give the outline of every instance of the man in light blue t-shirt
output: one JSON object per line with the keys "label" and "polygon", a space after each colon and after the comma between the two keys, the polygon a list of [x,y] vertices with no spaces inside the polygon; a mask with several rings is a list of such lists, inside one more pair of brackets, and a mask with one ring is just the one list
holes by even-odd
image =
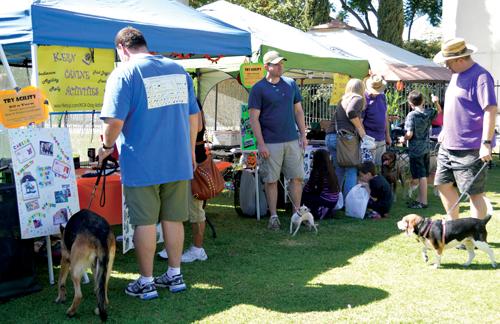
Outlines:
{"label": "man in light blue t-shirt", "polygon": [[[271,215],[268,226],[271,229],[279,229],[280,223],[276,212],[278,191],[277,183],[279,179],[281,170],[287,179],[291,179],[291,185],[290,192],[295,212],[300,205],[302,190],[302,181],[304,177],[303,150],[307,144],[304,114],[301,104],[302,98],[297,85],[293,79],[282,76],[284,70],[283,65],[286,60],[275,51],[269,51],[264,56],[263,61],[268,75],[253,86],[249,98],[249,109],[251,126],[257,140],[259,153],[263,160],[261,169],[264,174],[263,178],[269,210]],[[300,138],[297,132],[297,127],[300,133]]]}
{"label": "man in light blue t-shirt", "polygon": [[[194,93],[192,80],[180,65],[167,58],[150,54],[144,37],[140,31],[131,27],[126,27],[118,32],[115,39],[116,48],[122,64],[113,71],[107,81],[101,117],[103,121],[103,144],[99,151],[100,162],[112,152],[115,140],[119,151],[122,181],[124,187],[125,207],[130,222],[134,227],[134,243],[141,276],[125,288],[126,294],[144,299],[158,298],[157,287],[168,287],[171,292],[178,292],[186,289],[180,269],[180,264],[184,238],[183,221],[188,220],[188,203],[191,192],[189,183],[193,176],[194,150],[199,110]],[[160,220],[169,256],[167,272],[153,279],[153,264],[156,245],[156,225]]]}

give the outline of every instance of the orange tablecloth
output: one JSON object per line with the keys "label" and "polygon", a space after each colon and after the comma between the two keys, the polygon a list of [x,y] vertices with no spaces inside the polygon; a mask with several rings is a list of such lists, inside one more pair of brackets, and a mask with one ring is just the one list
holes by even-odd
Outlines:
{"label": "orange tablecloth", "polygon": [[[95,194],[95,196],[89,209],[104,217],[111,225],[122,224],[122,191],[121,178],[119,173],[115,173],[106,177],[106,187],[105,204],[102,208],[100,205],[100,200],[102,189],[102,177]],[[78,193],[79,197],[80,209],[88,208],[93,188],[95,184],[96,178],[81,178],[81,175],[88,172],[95,172],[95,170],[85,169],[76,169]],[[219,161],[215,163],[220,172],[222,172],[233,164],[223,161]]]}
{"label": "orange tablecloth", "polygon": [[[102,177],[95,194],[95,196],[89,209],[104,217],[111,225],[122,224],[122,195],[121,178],[119,174],[115,173],[106,177],[105,205],[101,208],[100,204],[100,200],[102,189]],[[76,169],[77,179],[77,185],[79,198],[80,208],[88,208],[91,196],[91,194],[95,184],[96,178],[80,178],[81,175],[87,172],[93,172],[93,170],[85,169]]]}

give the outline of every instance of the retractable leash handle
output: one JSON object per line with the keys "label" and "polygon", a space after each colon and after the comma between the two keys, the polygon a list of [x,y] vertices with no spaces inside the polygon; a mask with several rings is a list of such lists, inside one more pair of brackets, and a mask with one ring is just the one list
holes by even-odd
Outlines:
{"label": "retractable leash handle", "polygon": [[483,170],[489,165],[491,165],[491,161],[487,162],[484,162],[482,166],[478,172],[476,174],[467,187],[462,193],[459,197],[458,199],[452,207],[447,211],[447,215],[450,216],[451,216],[451,212],[455,209],[463,198],[467,193],[472,185],[476,180]]}

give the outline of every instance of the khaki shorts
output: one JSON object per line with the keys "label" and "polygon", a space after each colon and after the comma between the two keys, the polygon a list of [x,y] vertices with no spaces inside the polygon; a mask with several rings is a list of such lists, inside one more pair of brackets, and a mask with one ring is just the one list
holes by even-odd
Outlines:
{"label": "khaki shorts", "polygon": [[189,197],[191,196],[189,180],[184,180],[157,185],[138,187],[128,187],[124,186],[125,206],[125,211],[129,217],[130,225],[155,225],[160,221],[168,221],[183,222],[188,220],[188,213]]}
{"label": "khaki shorts", "polygon": [[286,179],[303,179],[305,174],[304,170],[303,151],[297,140],[283,143],[274,143],[266,144],[270,153],[270,157],[262,160],[261,169],[262,176],[265,183],[273,183],[279,180],[281,171],[282,171]]}
{"label": "khaki shorts", "polygon": [[479,158],[479,150],[448,150],[440,146],[438,154],[436,174],[434,180],[434,185],[439,185],[456,182],[457,186],[461,193],[468,188],[468,194],[473,195],[483,193],[485,188],[487,174],[487,170],[483,170],[478,176],[474,183],[471,183],[473,179],[484,164]]}
{"label": "khaki shorts", "polygon": [[205,215],[205,211],[203,208],[203,201],[195,198],[190,195],[189,214],[189,221],[192,223],[200,223],[205,222],[206,218]]}

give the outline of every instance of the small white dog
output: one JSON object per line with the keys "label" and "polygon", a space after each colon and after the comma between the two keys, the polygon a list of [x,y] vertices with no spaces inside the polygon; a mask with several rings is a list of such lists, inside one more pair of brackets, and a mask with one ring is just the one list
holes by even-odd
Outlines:
{"label": "small white dog", "polygon": [[[306,225],[311,229],[313,227],[317,234],[318,231],[316,226],[314,222],[314,218],[309,209],[307,206],[304,205],[299,208],[299,210],[292,215],[290,225],[290,234],[292,234],[292,236],[295,236],[299,229],[302,223],[306,223]],[[293,231],[293,227],[296,226],[296,228],[294,232]]]}

